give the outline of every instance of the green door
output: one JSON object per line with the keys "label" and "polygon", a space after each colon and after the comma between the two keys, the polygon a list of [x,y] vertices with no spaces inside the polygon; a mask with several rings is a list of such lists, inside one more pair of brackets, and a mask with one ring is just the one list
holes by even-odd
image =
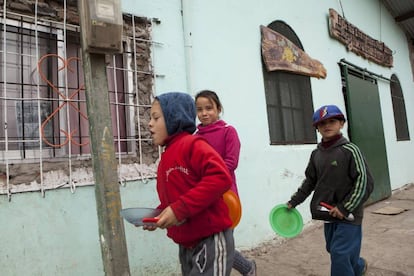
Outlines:
{"label": "green door", "polygon": [[347,66],[343,66],[343,71],[346,83],[346,92],[345,96],[347,109],[349,137],[352,142],[359,146],[365,157],[374,179],[374,190],[367,203],[372,203],[391,196],[391,189],[387,157],[381,111],[377,81],[371,77],[366,77],[363,73],[350,70]]}

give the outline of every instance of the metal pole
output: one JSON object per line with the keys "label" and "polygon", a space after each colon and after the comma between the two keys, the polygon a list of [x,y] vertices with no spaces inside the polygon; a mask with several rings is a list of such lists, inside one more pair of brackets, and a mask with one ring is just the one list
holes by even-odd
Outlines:
{"label": "metal pole", "polygon": [[85,0],[79,0],[79,10],[81,26],[82,55],[86,94],[87,111],[89,123],[89,129],[95,185],[95,193],[99,226],[99,237],[105,274],[111,276],[125,276],[130,275],[128,258],[123,221],[120,216],[121,202],[116,161],[114,148],[110,109],[105,57],[105,54],[100,54],[90,53],[86,51],[84,26],[88,17],[85,13]]}
{"label": "metal pole", "polygon": [[344,58],[340,60],[339,64],[346,65],[348,65],[354,68],[355,70],[361,72],[359,73],[367,74],[370,76],[371,76],[384,80],[391,82],[393,82],[393,80],[385,77],[381,75],[379,75],[370,71],[365,68],[360,67],[352,63],[347,61]]}

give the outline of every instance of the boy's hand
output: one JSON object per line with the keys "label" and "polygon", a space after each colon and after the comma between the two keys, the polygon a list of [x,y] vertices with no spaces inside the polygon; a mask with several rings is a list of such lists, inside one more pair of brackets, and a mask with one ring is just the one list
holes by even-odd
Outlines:
{"label": "boy's hand", "polygon": [[339,209],[335,206],[335,207],[330,210],[329,209],[329,214],[333,217],[343,220],[341,219],[344,219],[344,216]]}

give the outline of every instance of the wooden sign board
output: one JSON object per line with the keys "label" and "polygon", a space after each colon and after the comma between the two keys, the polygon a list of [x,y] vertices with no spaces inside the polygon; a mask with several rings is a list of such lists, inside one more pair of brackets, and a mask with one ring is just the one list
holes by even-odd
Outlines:
{"label": "wooden sign board", "polygon": [[278,71],[276,70],[286,71],[294,73],[319,78],[326,78],[327,74],[326,70],[322,64],[317,60],[313,59],[301,49],[288,39],[279,33],[265,26],[261,26],[262,43],[261,43],[263,60],[268,71]]}
{"label": "wooden sign board", "polygon": [[393,67],[393,58],[391,49],[386,46],[383,42],[374,39],[369,36],[350,23],[342,17],[333,9],[329,9],[329,28],[330,36],[336,39],[345,45],[347,49],[364,58],[386,67]]}

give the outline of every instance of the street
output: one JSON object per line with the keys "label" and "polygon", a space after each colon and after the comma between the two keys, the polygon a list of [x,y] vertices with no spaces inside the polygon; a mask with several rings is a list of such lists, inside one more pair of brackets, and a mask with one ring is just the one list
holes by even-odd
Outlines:
{"label": "street", "polygon": [[[366,276],[414,276],[414,270],[414,183],[393,192],[391,197],[368,206],[365,209],[363,225],[363,232],[361,256],[367,260],[368,268]],[[329,255],[325,249],[325,242],[323,234],[323,222],[317,221],[312,221],[305,226],[303,232],[297,237],[290,239],[277,237],[272,241],[248,251],[242,251],[245,256],[256,260],[257,266],[257,275],[262,276],[330,276],[330,262]],[[240,275],[237,271],[233,271],[232,276]]]}

